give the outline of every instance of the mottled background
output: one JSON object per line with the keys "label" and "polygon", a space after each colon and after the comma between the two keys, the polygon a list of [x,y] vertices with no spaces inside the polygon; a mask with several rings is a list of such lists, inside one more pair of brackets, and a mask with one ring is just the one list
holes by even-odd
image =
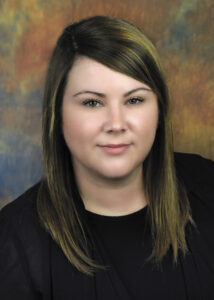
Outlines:
{"label": "mottled background", "polygon": [[157,47],[168,79],[171,92],[172,102],[175,150],[180,151],[198,153],[206,157],[214,159],[214,101],[213,97],[214,53],[213,33],[214,23],[214,0],[69,0],[0,0],[0,207],[13,199],[38,180],[42,174],[41,142],[41,114],[42,94],[47,63],[52,49],[64,26],[85,17],[95,15],[108,15],[124,18],[141,27],[152,40]]}

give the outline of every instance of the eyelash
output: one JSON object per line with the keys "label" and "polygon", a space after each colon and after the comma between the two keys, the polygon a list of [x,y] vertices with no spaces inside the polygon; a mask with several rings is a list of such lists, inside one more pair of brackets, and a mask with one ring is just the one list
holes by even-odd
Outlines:
{"label": "eyelash", "polygon": [[[93,106],[89,105],[89,103],[95,102],[100,104],[100,101],[95,99],[89,99],[84,101],[83,100],[83,105],[90,107],[98,107],[97,105]],[[127,101],[133,100],[133,99],[138,101],[138,103],[134,102],[136,103],[131,103],[134,104],[138,104],[143,102],[144,100],[143,98],[137,97],[133,97],[131,98]]]}

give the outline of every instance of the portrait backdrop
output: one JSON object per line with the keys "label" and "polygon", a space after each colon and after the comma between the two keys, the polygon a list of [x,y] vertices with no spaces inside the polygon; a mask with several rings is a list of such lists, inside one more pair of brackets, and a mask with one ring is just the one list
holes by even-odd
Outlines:
{"label": "portrait backdrop", "polygon": [[123,18],[139,26],[157,47],[168,81],[171,95],[175,151],[197,153],[205,157],[214,159],[214,101],[213,97],[214,57],[213,29],[214,25],[214,0],[84,0],[0,0],[0,142],[0,207],[11,201],[40,179],[43,174],[41,148],[41,116],[42,98],[45,74],[49,58],[57,39],[65,26],[86,17],[97,15],[104,15]]}

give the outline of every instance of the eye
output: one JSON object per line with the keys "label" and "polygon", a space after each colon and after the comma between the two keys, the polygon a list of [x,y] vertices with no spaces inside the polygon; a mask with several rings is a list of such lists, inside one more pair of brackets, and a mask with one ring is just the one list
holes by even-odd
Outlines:
{"label": "eye", "polygon": [[85,100],[83,103],[84,106],[93,107],[97,107],[101,105],[102,104],[98,101],[94,99],[87,99],[89,100]]}
{"label": "eye", "polygon": [[145,100],[143,98],[137,97],[133,97],[131,98],[126,102],[129,102],[129,104],[138,104],[143,102]]}

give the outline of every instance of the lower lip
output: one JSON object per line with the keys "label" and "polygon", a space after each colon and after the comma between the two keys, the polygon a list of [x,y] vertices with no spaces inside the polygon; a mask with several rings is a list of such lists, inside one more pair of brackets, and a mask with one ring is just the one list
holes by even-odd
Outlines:
{"label": "lower lip", "polygon": [[113,148],[113,147],[100,146],[101,149],[107,153],[112,155],[121,154],[125,152],[129,147],[129,145],[124,145],[126,146],[117,147]]}

